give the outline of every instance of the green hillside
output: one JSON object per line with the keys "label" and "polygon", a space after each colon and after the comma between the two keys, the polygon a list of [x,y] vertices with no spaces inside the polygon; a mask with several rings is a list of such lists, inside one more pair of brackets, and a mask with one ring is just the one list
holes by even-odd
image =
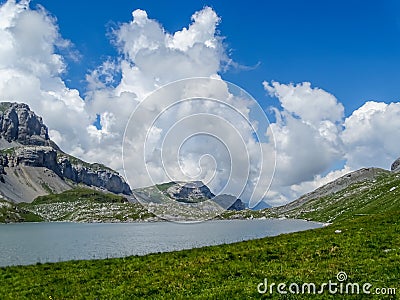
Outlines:
{"label": "green hillside", "polygon": [[19,203],[18,207],[38,216],[46,221],[63,221],[86,222],[128,222],[137,221],[154,218],[155,216],[147,211],[141,204],[128,202],[128,199],[122,196],[86,188],[77,188],[57,194],[51,194],[44,196],[37,197],[32,203]]}
{"label": "green hillside", "polygon": [[[312,282],[318,285],[330,281],[337,282],[336,275],[340,272],[345,272],[348,276],[347,282],[363,284],[370,283],[374,292],[376,288],[394,288],[399,292],[400,256],[400,215],[398,211],[389,213],[366,216],[339,222],[324,228],[231,244],[174,252],[114,259],[41,264],[29,266],[0,268],[0,294],[3,299],[260,299],[261,295],[257,291],[257,285],[267,278],[269,282],[295,283],[299,284]],[[322,294],[308,295],[279,295],[275,288],[275,293],[264,295],[269,299],[397,299],[395,295],[332,295],[326,291]]]}
{"label": "green hillside", "polygon": [[43,218],[30,211],[18,206],[18,205],[0,199],[0,223],[23,222],[39,222],[43,221]]}
{"label": "green hillside", "polygon": [[268,210],[270,216],[285,216],[291,218],[297,218],[306,219],[324,222],[335,222],[364,215],[369,215],[391,211],[400,210],[400,174],[387,172],[381,174],[376,178],[372,180],[365,180],[361,182],[355,183],[340,191],[329,195],[312,199],[298,207],[287,210],[283,207]]}
{"label": "green hillside", "polygon": [[[173,252],[104,260],[76,261],[0,268],[0,299],[261,299],[397,299],[400,291],[400,243],[399,174],[389,173],[380,177],[352,184],[335,193],[313,199],[290,211],[283,212],[281,208],[256,213],[260,215],[284,215],[334,222],[328,227],[232,244]],[[343,283],[356,284],[361,287],[367,285],[369,294],[349,290],[348,294],[330,293],[326,287],[321,294],[308,294],[308,289],[302,294],[279,294],[275,285],[272,293],[260,294],[256,289],[266,278],[269,283],[297,284],[314,283],[320,291],[322,284],[329,282],[340,283],[337,278],[338,272],[346,272],[347,278]],[[33,206],[52,205],[54,201],[47,198],[36,200]],[[86,202],[98,203],[105,200],[94,199]],[[90,195],[96,198],[96,193],[81,191]]]}

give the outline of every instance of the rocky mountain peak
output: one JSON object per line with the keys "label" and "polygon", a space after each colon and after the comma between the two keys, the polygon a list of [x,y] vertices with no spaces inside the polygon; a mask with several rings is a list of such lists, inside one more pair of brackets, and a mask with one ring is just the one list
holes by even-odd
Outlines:
{"label": "rocky mountain peak", "polygon": [[[79,184],[102,189],[114,193],[121,193],[129,195],[132,193],[130,187],[118,173],[103,165],[95,163],[88,163],[65,153],[49,138],[47,126],[43,122],[42,118],[35,114],[28,105],[22,103],[0,102],[0,196],[19,202],[30,202],[36,196],[55,191],[64,190]],[[26,181],[21,181],[22,176],[27,176]],[[50,173],[54,175],[48,177]]]}
{"label": "rocky mountain peak", "polygon": [[0,137],[10,142],[15,141],[23,145],[52,146],[56,146],[49,140],[48,130],[47,126],[43,124],[42,118],[36,115],[27,104],[20,103],[2,102],[0,105]]}
{"label": "rocky mountain peak", "polygon": [[189,202],[193,202],[202,201],[206,199],[210,199],[214,197],[214,194],[210,190],[203,182],[199,181],[192,181],[190,182],[171,182],[171,186],[167,188],[166,193],[169,197],[178,201]]}
{"label": "rocky mountain peak", "polygon": [[245,209],[245,204],[239,199],[231,195],[224,194],[218,195],[214,195],[211,191],[208,186],[201,181],[175,181],[158,185],[157,186],[158,190],[162,191],[166,196],[179,202],[188,203],[197,203],[209,200],[211,200],[216,203],[223,208],[229,210],[241,210]]}
{"label": "rocky mountain peak", "polygon": [[396,172],[400,172],[400,158],[399,158],[395,160],[391,166],[391,171]]}

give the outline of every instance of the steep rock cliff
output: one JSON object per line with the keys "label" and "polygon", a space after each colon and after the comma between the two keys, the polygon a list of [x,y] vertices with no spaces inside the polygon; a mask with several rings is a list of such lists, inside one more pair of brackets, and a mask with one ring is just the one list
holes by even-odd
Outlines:
{"label": "steep rock cliff", "polygon": [[[34,199],[23,199],[23,195],[41,195],[44,191],[39,188],[31,186],[51,186],[42,175],[40,178],[25,178],[24,182],[20,177],[16,176],[21,173],[25,176],[31,176],[28,174],[37,174],[30,168],[45,169],[49,170],[59,177],[60,180],[69,180],[64,183],[57,183],[56,186],[62,186],[61,190],[65,190],[68,185],[80,184],[95,187],[115,193],[121,193],[129,195],[132,193],[130,187],[120,175],[115,171],[103,165],[95,163],[94,164],[88,163],[65,153],[49,138],[47,126],[43,123],[42,118],[38,116],[25,104],[2,102],[0,105],[0,194],[2,190],[2,183],[8,182],[7,193],[2,193],[12,200],[20,202],[25,201],[29,202]],[[19,191],[25,182],[27,186],[26,189],[33,189],[38,192],[27,193],[24,191]],[[44,189],[49,192],[51,188]],[[28,167],[29,171],[23,172]]]}

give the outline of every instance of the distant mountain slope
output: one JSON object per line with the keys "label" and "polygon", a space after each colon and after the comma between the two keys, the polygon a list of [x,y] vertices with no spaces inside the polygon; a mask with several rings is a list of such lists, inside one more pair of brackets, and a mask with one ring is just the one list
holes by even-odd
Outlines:
{"label": "distant mountain slope", "polygon": [[174,221],[198,221],[211,219],[218,215],[222,214],[226,209],[231,210],[239,210],[244,209],[244,205],[242,201],[231,195],[219,195],[215,196],[203,182],[199,181],[188,182],[174,181],[133,190],[133,196],[141,203],[145,205],[153,213],[163,219]]}
{"label": "distant mountain slope", "polygon": [[297,200],[284,206],[269,209],[267,213],[269,216],[307,219],[326,222],[332,222],[355,217],[361,215],[366,215],[386,212],[400,210],[400,173],[387,171],[382,169],[374,168],[365,168],[360,170],[350,173],[312,192],[301,197]]}
{"label": "distant mountain slope", "polygon": [[77,188],[58,194],[54,194],[38,197],[31,203],[18,203],[18,209],[28,212],[39,217],[45,221],[62,221],[85,222],[130,222],[158,220],[156,216],[150,213],[139,203],[132,203],[126,196],[112,194],[85,188]]}
{"label": "distant mountain slope", "polygon": [[268,204],[263,201],[261,201],[254,207],[250,209],[253,210],[260,210],[264,209],[271,208],[271,205]]}
{"label": "distant mountain slope", "polygon": [[359,170],[349,173],[339,178],[320,187],[313,191],[302,196],[298,199],[286,205],[279,207],[279,211],[285,211],[294,209],[303,205],[303,204],[315,199],[331,195],[341,191],[345,189],[351,185],[360,182],[372,182],[377,179],[381,175],[391,173],[387,170],[376,168],[364,168]]}
{"label": "distant mountain slope", "polygon": [[201,181],[190,181],[186,182],[182,181],[173,181],[144,188],[141,188],[134,190],[135,194],[139,196],[146,196],[147,198],[146,202],[161,203],[167,198],[181,203],[192,204],[200,203],[209,200],[211,200],[218,205],[227,210],[241,210],[245,209],[245,204],[239,199],[231,195],[224,194],[218,195],[214,195],[211,191],[208,186]]}
{"label": "distant mountain slope", "polygon": [[18,204],[13,203],[0,199],[0,223],[5,223],[28,222],[40,222],[44,220],[39,216],[32,212],[28,210],[26,210],[18,206]]}
{"label": "distant mountain slope", "polygon": [[119,174],[106,166],[99,164],[90,164],[65,153],[49,138],[48,129],[40,117],[30,110],[29,105],[7,102],[0,102],[0,196],[14,202],[32,202],[36,197],[53,193],[59,193],[73,188],[78,185],[93,187],[116,193],[131,195],[131,189]]}
{"label": "distant mountain slope", "polygon": [[205,201],[214,197],[215,196],[210,190],[203,182],[199,181],[188,182],[178,181],[175,181],[156,185],[157,189],[170,198],[175,200],[179,202],[188,203],[196,203],[200,202]]}
{"label": "distant mountain slope", "polygon": [[302,196],[298,199],[283,206],[254,210],[247,209],[235,212],[227,211],[221,214],[219,218],[226,219],[281,218],[294,218],[325,222],[335,222],[353,218],[364,215],[369,215],[396,211],[400,211],[400,157],[393,164],[390,171],[378,168],[364,168],[345,175],[313,191]]}

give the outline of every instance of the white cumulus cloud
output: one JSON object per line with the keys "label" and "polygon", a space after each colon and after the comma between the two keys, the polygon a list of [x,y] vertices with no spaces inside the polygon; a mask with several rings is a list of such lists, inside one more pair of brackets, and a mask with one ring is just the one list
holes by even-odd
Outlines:
{"label": "white cumulus cloud", "polygon": [[44,117],[46,123],[50,129],[50,136],[66,151],[73,152],[81,143],[81,135],[85,133],[87,125],[91,123],[89,116],[85,113],[85,103],[76,90],[67,87],[61,77],[66,67],[63,57],[57,53],[58,49],[68,47],[70,43],[61,37],[55,20],[42,6],[33,11],[29,7],[29,1],[6,1],[0,8],[0,93],[2,101],[9,101],[24,102],[30,105],[35,112]]}
{"label": "white cumulus cloud", "polygon": [[393,103],[389,104],[371,101],[367,102],[345,119],[343,105],[331,94],[319,88],[312,88],[310,83],[306,82],[297,84],[283,84],[276,82],[264,82],[264,87],[270,96],[277,97],[283,109],[273,108],[277,121],[270,126],[275,137],[277,150],[277,168],[272,189],[269,194],[270,204],[278,204],[292,200],[318,187],[359,168],[372,166],[388,169],[392,161],[400,155],[400,103]]}
{"label": "white cumulus cloud", "polygon": [[276,117],[276,123],[271,124],[271,131],[275,137],[277,154],[277,160],[276,183],[281,186],[288,186],[310,180],[319,174],[328,170],[337,159],[343,155],[342,145],[339,135],[340,128],[339,124],[343,121],[343,107],[334,96],[318,88],[311,88],[310,83],[304,83],[295,85],[291,84],[287,85],[274,82],[271,84],[264,82],[264,86],[270,95],[277,97],[284,110],[274,109]]}
{"label": "white cumulus cloud", "polygon": [[344,122],[344,130],[341,137],[346,146],[346,158],[349,166],[354,169],[369,166],[375,166],[387,169],[396,157],[400,156],[400,103],[392,103],[388,104],[380,102],[369,101],[351,114]]}

